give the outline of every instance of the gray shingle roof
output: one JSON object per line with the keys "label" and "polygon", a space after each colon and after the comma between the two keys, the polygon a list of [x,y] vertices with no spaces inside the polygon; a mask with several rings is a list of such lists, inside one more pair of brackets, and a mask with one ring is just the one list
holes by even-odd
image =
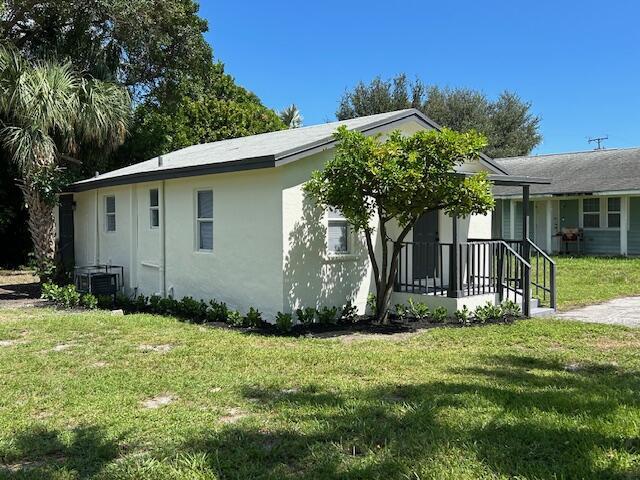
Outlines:
{"label": "gray shingle roof", "polygon": [[85,190],[107,185],[124,184],[161,179],[210,173],[276,166],[330,147],[333,143],[332,135],[339,126],[344,125],[350,129],[371,132],[379,128],[413,117],[417,120],[434,128],[439,126],[415,109],[402,110],[294,129],[285,130],[190,146],[158,157],[77,182],[72,186],[72,190]]}
{"label": "gray shingle roof", "polygon": [[[640,147],[634,148],[614,149],[523,157],[514,157],[494,159],[496,163],[506,170],[510,175],[525,175],[550,178],[552,182],[548,185],[531,185],[531,195],[556,194],[575,194],[619,191],[640,190]],[[504,187],[494,187],[494,194],[501,196],[514,195],[518,196],[522,194],[522,188]]]}

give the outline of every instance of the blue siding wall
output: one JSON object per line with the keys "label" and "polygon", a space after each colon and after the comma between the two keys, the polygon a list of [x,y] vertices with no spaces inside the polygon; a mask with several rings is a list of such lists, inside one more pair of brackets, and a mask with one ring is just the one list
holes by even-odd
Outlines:
{"label": "blue siding wall", "polygon": [[629,224],[630,228],[628,232],[628,255],[640,255],[640,197],[631,197],[629,200]]}
{"label": "blue siding wall", "polygon": [[603,230],[584,230],[584,243],[583,245],[584,253],[593,254],[616,255],[620,255],[620,234],[619,230]]}
{"label": "blue siding wall", "polygon": [[510,200],[502,200],[502,237],[506,239],[510,239]]}

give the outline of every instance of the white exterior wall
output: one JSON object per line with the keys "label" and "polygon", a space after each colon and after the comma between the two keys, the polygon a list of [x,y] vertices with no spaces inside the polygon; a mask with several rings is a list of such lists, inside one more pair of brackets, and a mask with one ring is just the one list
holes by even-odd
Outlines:
{"label": "white exterior wall", "polygon": [[[208,300],[214,298],[243,313],[255,306],[267,320],[272,320],[278,311],[292,311],[299,307],[343,306],[350,299],[364,314],[368,293],[375,290],[364,237],[352,235],[351,255],[331,257],[326,254],[327,215],[304,197],[303,186],[314,170],[321,168],[334,152],[328,150],[277,168],[191,177],[97,189],[75,194],[75,253],[77,266],[106,263],[125,266],[125,287],[128,294],[160,294],[165,293],[179,299],[186,296]],[[213,252],[199,252],[196,243],[196,191],[210,188],[213,192]],[[470,238],[491,238],[491,214],[460,220],[460,241]],[[116,196],[116,232],[106,232],[104,207],[107,194]],[[149,191],[158,187],[160,200],[160,228],[150,228]],[[451,242],[451,219],[441,212],[439,222],[441,242]],[[411,120],[401,129],[408,134],[423,128]],[[478,162],[463,166],[465,171],[477,171],[483,168]],[[376,250],[380,252],[380,239],[375,236]],[[391,236],[399,233],[390,228]],[[444,264],[447,273],[448,257]]]}

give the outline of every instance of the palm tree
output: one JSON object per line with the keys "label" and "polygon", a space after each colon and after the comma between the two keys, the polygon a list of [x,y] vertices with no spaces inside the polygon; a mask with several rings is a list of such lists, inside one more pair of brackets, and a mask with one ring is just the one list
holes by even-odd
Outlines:
{"label": "palm tree", "polygon": [[36,261],[39,269],[44,272],[53,262],[55,251],[55,233],[54,210],[57,201],[56,188],[60,182],[60,165],[67,161],[81,163],[74,157],[80,143],[90,143],[105,149],[114,149],[124,141],[131,109],[131,100],[126,90],[116,85],[85,77],[75,71],[69,62],[43,61],[29,62],[11,47],[0,45],[0,141],[10,152],[20,171],[19,185],[23,193],[29,214],[28,226],[33,242]]}
{"label": "palm tree", "polygon": [[303,122],[303,118],[301,114],[295,104],[292,104],[281,111],[280,111],[278,115],[284,124],[290,129],[295,128],[301,127]]}

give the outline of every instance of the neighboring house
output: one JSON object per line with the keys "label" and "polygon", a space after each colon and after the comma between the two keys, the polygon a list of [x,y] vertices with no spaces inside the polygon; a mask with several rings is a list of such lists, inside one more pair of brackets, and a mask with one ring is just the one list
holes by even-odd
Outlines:
{"label": "neighboring house", "polygon": [[[549,177],[552,184],[531,186],[531,197],[530,238],[548,253],[566,252],[605,255],[640,255],[640,148],[623,149],[608,149],[582,152],[496,159],[496,163],[513,175],[528,175]],[[494,236],[508,239],[521,238],[522,226],[522,193],[517,189],[505,187],[496,187],[494,193],[497,199],[493,230]],[[562,232],[578,230],[578,238],[571,242],[563,241]]]}
{"label": "neighboring house", "polygon": [[[60,217],[67,219],[59,237],[68,239],[65,256],[79,267],[102,264],[123,266],[125,293],[221,300],[244,313],[253,305],[271,320],[278,311],[289,312],[301,307],[341,306],[350,300],[363,314],[368,294],[375,290],[364,238],[353,232],[339,212],[319,210],[303,192],[303,184],[334,155],[335,142],[332,135],[340,124],[369,135],[400,130],[406,134],[439,127],[417,110],[411,109],[343,121],[246,137],[193,146],[75,183],[61,204]],[[451,312],[465,304],[470,308],[487,301],[499,302],[510,294],[529,310],[529,295],[521,296],[524,275],[531,272],[505,242],[491,241],[491,214],[453,221],[441,211],[424,216],[407,239],[392,303],[405,302],[411,295],[432,305],[443,305]],[[463,175],[486,170],[494,182],[509,185],[527,185],[546,181],[534,178],[510,176],[489,158],[467,162],[459,171]]]}

